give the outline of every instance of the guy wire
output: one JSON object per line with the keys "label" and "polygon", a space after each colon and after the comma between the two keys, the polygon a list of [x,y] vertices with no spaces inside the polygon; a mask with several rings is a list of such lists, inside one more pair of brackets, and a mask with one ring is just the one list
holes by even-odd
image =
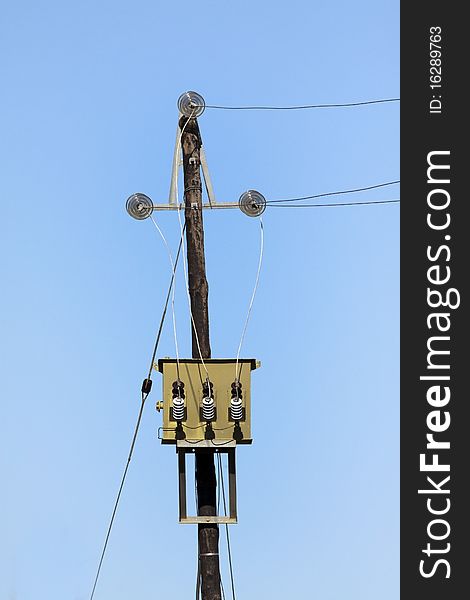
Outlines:
{"label": "guy wire", "polygon": [[[127,460],[120,484],[107,531],[95,578],[90,598],[90,600],[93,600],[97,584],[100,574],[104,558],[107,548],[111,532],[114,522],[118,506],[126,478],[129,466],[133,453],[143,413],[144,408],[148,393],[142,393],[141,403],[135,428],[133,435]],[[152,356],[148,377],[150,380],[151,373],[159,343],[167,310],[168,305],[171,292],[174,283],[175,271],[173,271],[170,281],[166,298],[159,326],[156,340]],[[175,270],[177,265],[183,240],[181,239],[175,263]]]}

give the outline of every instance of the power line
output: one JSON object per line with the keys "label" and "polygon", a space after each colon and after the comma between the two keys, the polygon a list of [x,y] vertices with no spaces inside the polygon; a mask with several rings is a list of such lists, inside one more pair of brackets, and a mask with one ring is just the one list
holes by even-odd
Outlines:
{"label": "power line", "polygon": [[[127,475],[129,466],[133,453],[141,421],[146,399],[149,393],[142,392],[141,404],[127,460],[113,509],[97,570],[90,598],[90,600],[93,600],[94,595],[101,570],[102,565],[107,548],[110,535],[113,525],[121,495]],[[174,281],[176,269],[182,244],[182,239],[181,237],[174,267],[170,281],[166,299],[159,326],[155,346],[154,346],[148,380],[150,378],[151,372],[158,347],[166,314],[170,296]]]}
{"label": "power line", "polygon": [[205,105],[205,107],[209,109],[230,110],[300,110],[307,109],[330,108],[335,108],[354,107],[368,105],[390,103],[399,102],[401,98],[389,98],[387,99],[383,99],[344,103],[318,104],[304,105],[282,106],[233,106],[211,105]]}
{"label": "power line", "polygon": [[[400,184],[400,180],[392,180],[394,181],[385,182],[364,187],[328,192],[299,197],[284,198],[271,200],[266,200],[266,206],[277,206],[288,207],[287,203],[300,202],[306,200],[340,195],[344,195],[372,190],[394,185]],[[344,203],[303,205],[301,204],[292,206],[306,207],[325,206],[348,206],[354,204],[373,204],[396,203],[401,201],[393,198],[393,200],[385,200],[365,202]],[[212,209],[218,208],[223,209],[240,209],[240,202],[220,202],[210,207]],[[163,210],[166,206],[157,204],[154,208]],[[177,206],[178,214],[181,209],[182,205]],[[202,207],[208,208],[209,204]],[[180,226],[182,226],[181,219]],[[169,208],[174,208],[170,206]]]}
{"label": "power line", "polygon": [[353,206],[367,205],[380,204],[385,204],[400,203],[400,199],[393,199],[389,200],[365,201],[354,202],[334,203],[308,204],[278,204],[270,205],[270,208],[309,208],[330,207]]}
{"label": "power line", "polygon": [[[270,200],[266,200],[266,205],[270,207],[289,208],[337,207],[342,206],[366,205],[379,204],[384,204],[399,203],[400,199],[390,199],[369,201],[347,202],[328,203],[316,204],[289,204],[296,202],[301,202],[305,200],[357,193],[385,187],[400,184],[400,180],[395,180],[363,187],[316,194],[307,196]],[[220,206],[229,209],[234,209],[239,208],[239,204],[234,202],[233,204],[228,203]]]}
{"label": "power line", "polygon": [[[333,207],[362,205],[385,204],[400,203],[400,199],[384,199],[386,200],[363,201],[352,202],[330,203],[308,204],[288,204],[274,203],[270,204],[268,200],[266,204],[268,208],[304,208],[327,207]],[[215,205],[216,208],[222,208],[228,210],[240,209],[239,204],[234,202],[235,203],[227,203]],[[278,201],[281,202],[288,202],[288,200]]]}
{"label": "power line", "polygon": [[401,180],[393,180],[395,181],[386,182],[360,188],[356,188],[339,191],[330,192],[317,194],[308,196],[291,198],[284,199],[268,200],[266,204],[272,204],[286,202],[286,203],[291,202],[307,200],[311,199],[324,197],[336,195],[342,195],[360,192],[384,187],[399,184]]}
{"label": "power line", "polygon": [[119,489],[114,506],[110,522],[108,528],[103,548],[95,578],[92,591],[90,596],[90,600],[93,599],[96,587],[100,573],[103,561],[106,551],[110,535],[120,498],[127,474],[128,469],[132,455],[140,424],[146,399],[149,394],[142,393],[142,399],[137,421],[133,436],[130,450]]}
{"label": "power line", "polygon": [[[262,263],[263,258],[264,242],[264,230],[262,218],[260,216],[259,220],[260,226],[260,251],[259,255],[257,271],[254,288],[251,297],[245,321],[240,340],[237,353],[235,371],[235,381],[239,381],[240,374],[238,370],[239,359],[241,350],[245,336],[252,309],[258,286]],[[240,371],[241,373],[241,366]]]}
{"label": "power line", "polygon": [[174,265],[172,269],[172,274],[166,298],[163,313],[158,330],[150,364],[149,368],[148,379],[150,379],[156,355],[157,350],[161,335],[164,321],[166,314],[173,285],[176,274],[176,269],[178,262],[182,246],[183,240],[183,236],[186,226],[184,225],[183,231],[181,236]]}

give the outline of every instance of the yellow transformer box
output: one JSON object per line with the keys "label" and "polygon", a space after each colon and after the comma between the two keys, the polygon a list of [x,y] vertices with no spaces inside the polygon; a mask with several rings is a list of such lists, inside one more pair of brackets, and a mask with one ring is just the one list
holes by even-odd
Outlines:
{"label": "yellow transformer box", "polygon": [[213,447],[230,443],[252,444],[251,429],[251,371],[259,367],[260,363],[254,359],[212,359],[184,359],[164,358],[158,360],[158,370],[163,376],[163,400],[157,404],[157,410],[163,410],[163,424],[161,438],[163,444],[191,445],[198,446]]}

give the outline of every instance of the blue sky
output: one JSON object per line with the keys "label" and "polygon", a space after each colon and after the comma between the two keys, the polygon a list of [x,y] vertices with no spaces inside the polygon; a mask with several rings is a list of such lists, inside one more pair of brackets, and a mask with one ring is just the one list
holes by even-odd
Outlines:
{"label": "blue sky", "polygon": [[[9,600],[85,600],[89,594],[114,498],[128,450],[169,275],[167,254],[151,222],[130,220],[123,207],[128,194],[142,190],[158,202],[167,199],[177,116],[176,98],[190,88],[202,93],[208,104],[300,104],[356,101],[399,96],[399,7],[397,2],[220,2],[117,2],[3,2],[0,24],[2,220],[2,326],[0,453],[3,487],[0,517],[0,597]],[[261,359],[263,367],[253,374],[253,445],[238,450],[239,522],[231,531],[237,598],[315,597],[324,600],[391,600],[398,597],[398,317],[399,206],[388,205],[345,208],[267,209],[265,216],[265,255],[258,292],[242,355]],[[268,198],[292,197],[359,187],[399,179],[399,105],[388,104],[361,108],[275,112],[235,112],[207,110],[199,121],[216,194],[221,201],[236,201],[243,190],[257,188]],[[179,600],[194,595],[196,568],[196,529],[177,524],[176,458],[173,449],[160,446],[155,433],[162,417],[152,409],[161,389],[157,373],[96,595],[96,600],[169,597]],[[258,223],[235,210],[205,215],[207,268],[213,356],[235,356],[255,276],[259,242]],[[181,272],[175,292],[180,354],[190,355],[190,330]],[[156,215],[174,249],[179,229],[176,214]],[[347,197],[351,201],[399,197],[395,187]],[[167,320],[159,356],[175,356],[171,322]],[[223,535],[222,564],[225,588],[230,589]]]}

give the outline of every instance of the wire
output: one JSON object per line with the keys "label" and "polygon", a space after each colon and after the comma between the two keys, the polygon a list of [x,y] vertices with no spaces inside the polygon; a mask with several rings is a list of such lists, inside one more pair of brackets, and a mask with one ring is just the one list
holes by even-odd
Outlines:
{"label": "wire", "polygon": [[[141,421],[146,400],[149,393],[142,393],[142,397],[141,404],[127,460],[111,516],[98,566],[90,598],[93,599],[107,547],[121,495],[127,475],[129,466],[133,453]],[[170,281],[166,298],[159,326],[148,378],[150,379],[151,372],[158,347],[165,318],[169,300],[175,277],[175,271],[173,271]],[[175,270],[179,258],[181,247],[181,239],[175,263]]]}
{"label": "wire", "polygon": [[219,443],[217,443],[212,440],[210,440],[212,445],[216,447],[224,446],[230,444],[234,442],[234,438]]}
{"label": "wire", "polygon": [[399,184],[400,180],[393,181],[377,184],[365,187],[332,192],[322,193],[308,196],[273,200],[268,200],[266,204],[270,204],[286,202],[286,203],[290,202],[306,200],[336,195],[342,195],[360,192],[384,187]]}
{"label": "wire", "polygon": [[103,561],[106,551],[110,535],[117,509],[127,474],[128,469],[132,456],[135,443],[137,436],[146,399],[149,394],[142,394],[142,400],[140,409],[128,457],[117,496],[108,528],[103,548],[95,578],[92,591],[90,596],[90,600],[93,599],[96,587],[100,573]]}
{"label": "wire", "polygon": [[219,571],[219,579],[221,588],[222,596],[222,600],[225,600],[225,592],[222,579]]}
{"label": "wire", "polygon": [[[216,515],[219,516],[220,512],[221,489],[220,480],[221,482],[221,476],[220,478],[221,471],[222,470],[218,469],[218,477],[217,492],[217,496]],[[219,567],[219,580],[221,588],[222,596],[222,600],[225,600],[225,592],[221,574],[220,569],[220,565]],[[220,455],[221,454],[217,453],[218,460],[220,459]]]}
{"label": "wire", "polygon": [[[231,583],[232,596],[232,600],[236,600],[233,570],[231,550],[229,531],[228,525],[229,524],[225,523],[226,538],[227,548],[227,552],[229,560],[229,567]],[[222,491],[222,495],[224,510],[224,516],[228,515],[227,514],[226,501],[222,463],[220,453],[217,454],[219,473],[219,479],[221,482]]]}
{"label": "wire", "polygon": [[[175,292],[176,286],[172,286],[172,316],[174,337],[176,357],[177,377],[178,381],[180,381],[180,371],[179,350],[178,345],[176,325],[175,304]],[[173,260],[172,254],[167,241],[161,229],[151,214],[150,217],[152,221],[159,233],[164,243],[168,253],[169,258],[173,276],[176,276],[176,266]],[[184,234],[184,228],[181,232],[180,241],[179,245],[178,252],[180,251]]]}
{"label": "wire", "polygon": [[160,435],[161,431],[162,433],[167,432],[175,432],[175,428],[165,428],[161,426],[157,428],[157,437],[160,441],[161,440],[164,438]]}
{"label": "wire", "polygon": [[[220,474],[220,469],[218,466],[217,473],[218,477],[217,490],[217,498],[216,511],[216,515],[219,516],[220,514],[220,505],[221,495]],[[220,453],[216,452],[217,459],[219,462],[220,457]]]}
{"label": "wire", "polygon": [[[200,568],[200,563],[199,548],[198,551],[197,566],[196,589],[196,600],[200,600],[201,573]],[[217,494],[216,515],[219,515],[220,497],[220,484],[217,487]],[[222,579],[219,567],[219,581],[221,589],[222,600],[225,600],[225,592]],[[195,487],[196,505],[197,503],[197,480],[195,477]],[[218,468],[219,478],[220,482],[220,471]],[[219,454],[216,455],[220,458]]]}
{"label": "wire", "polygon": [[166,314],[170,296],[173,287],[176,271],[177,266],[179,259],[182,246],[183,239],[181,236],[178,248],[174,267],[170,281],[163,312],[156,338],[149,369],[148,378],[149,379],[151,378],[152,370],[153,368],[157,350],[161,335],[164,321]]}
{"label": "wire", "polygon": [[[204,425],[192,426],[186,425],[183,421],[181,425],[185,428],[195,430],[199,429]],[[233,428],[234,426],[233,424],[226,427],[220,428],[212,428],[214,432],[215,431],[221,431]]]}
{"label": "wire", "polygon": [[257,271],[254,288],[250,301],[247,314],[244,325],[238,348],[236,360],[235,371],[235,381],[238,381],[240,374],[238,370],[239,358],[242,346],[246,332],[254,301],[258,286],[260,273],[262,264],[264,244],[264,230],[262,218],[260,217],[259,221],[260,225],[260,251]]}
{"label": "wire", "polygon": [[197,561],[198,565],[197,567],[196,586],[196,600],[199,600],[200,598],[200,580],[201,576],[200,571],[200,562],[199,553],[198,556]]}
{"label": "wire", "polygon": [[[196,600],[199,600],[200,596],[200,592],[202,580],[202,577],[200,569],[200,558],[198,554],[198,564],[196,582]],[[222,596],[222,600],[225,600],[225,592],[222,579],[220,575],[220,569],[219,571],[219,581],[221,589]]]}
{"label": "wire", "polygon": [[285,204],[287,205],[279,204],[271,205],[270,208],[306,208],[331,207],[352,206],[382,204],[400,203],[400,199],[393,199],[389,200],[365,201],[354,202],[334,203],[308,204]]}
{"label": "wire", "polygon": [[[270,200],[266,201],[267,206],[275,206],[288,208],[290,203],[313,199],[339,195],[344,195],[367,191],[371,190],[399,184],[400,180],[386,182],[363,187],[316,194],[307,196]],[[350,203],[308,204],[304,204],[292,205],[292,207],[308,207],[341,206],[377,204],[399,203],[400,199],[394,199],[390,200],[365,201]],[[234,209],[239,208],[239,203],[221,203],[218,207],[226,209]],[[179,211],[181,205],[179,205]]]}
{"label": "wire", "polygon": [[[205,442],[210,441],[212,445],[212,446],[217,447],[224,446],[230,444],[234,442],[233,438],[221,443],[215,443],[212,439],[210,440],[205,439],[207,438],[202,438],[197,440],[193,440],[185,439],[184,441],[189,444],[196,445],[200,443],[201,442]],[[169,431],[173,432],[176,430],[172,428],[167,428],[159,427],[158,430],[158,439],[163,439],[160,435],[160,431]]]}
{"label": "wire", "polygon": [[232,110],[299,110],[306,109],[329,108],[333,108],[354,107],[368,105],[388,103],[399,102],[401,98],[391,98],[387,99],[382,99],[356,102],[346,103],[325,104],[321,104],[286,106],[232,106],[210,105],[205,105],[205,107],[209,109]]}
{"label": "wire", "polygon": [[[205,363],[203,358],[196,326],[191,306],[191,301],[189,289],[189,284],[188,275],[186,267],[186,263],[184,260],[183,265],[183,269],[185,281],[187,296],[188,300],[188,304],[192,328],[194,332],[199,355],[201,362],[206,373],[207,379],[208,381],[209,377],[208,370]],[[180,206],[179,204],[177,211],[180,228],[182,230],[183,225],[182,224],[180,213]]]}
{"label": "wire", "polygon": [[[307,204],[270,204],[268,200],[267,205],[270,208],[296,208],[319,207],[351,206],[359,205],[378,204],[400,203],[400,199],[390,199],[386,200],[364,201],[353,202],[335,203]],[[227,203],[222,205],[220,203],[216,208],[231,209],[239,209],[239,204],[234,203],[230,204]]]}

